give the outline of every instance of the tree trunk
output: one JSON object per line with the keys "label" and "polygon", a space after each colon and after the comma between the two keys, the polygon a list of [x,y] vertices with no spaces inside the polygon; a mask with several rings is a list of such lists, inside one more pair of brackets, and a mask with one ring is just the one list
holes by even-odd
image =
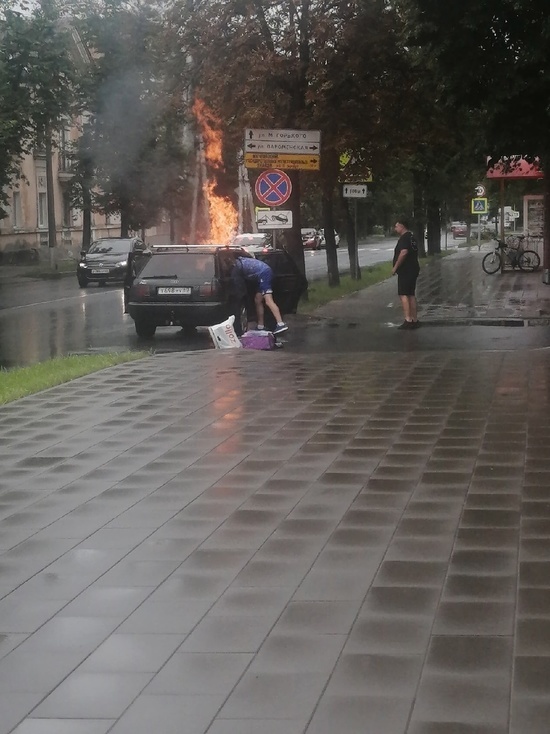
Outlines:
{"label": "tree trunk", "polygon": [[292,213],[292,228],[285,230],[286,238],[286,249],[296,264],[301,273],[305,275],[305,267],[304,250],[301,235],[300,195],[300,180],[298,171],[287,171],[292,185],[291,195],[286,204]]}
{"label": "tree trunk", "polygon": [[91,244],[92,237],[91,226],[92,219],[91,202],[91,193],[87,181],[83,186],[82,198],[83,200],[83,211],[82,209],[83,225],[81,249],[88,251]]}
{"label": "tree trunk", "polygon": [[174,244],[176,239],[175,228],[175,216],[172,207],[169,212],[169,232],[170,244]]}
{"label": "tree trunk", "polygon": [[427,246],[428,254],[431,255],[437,254],[441,252],[441,218],[439,202],[431,198],[427,202]]}
{"label": "tree trunk", "polygon": [[348,251],[348,256],[350,253],[352,246],[355,250],[355,244],[351,245],[350,243],[352,242],[356,243],[355,221],[351,209],[350,204],[348,199],[342,197],[344,218],[345,220],[345,228]]}
{"label": "tree trunk", "polygon": [[50,257],[50,264],[53,270],[55,266],[55,249],[57,245],[56,238],[55,198],[53,176],[53,170],[51,129],[47,127],[45,135],[46,175],[47,205],[48,229],[48,241]]}
{"label": "tree trunk", "polygon": [[120,211],[121,220],[120,235],[122,238],[126,238],[129,236],[130,224],[128,208],[125,204],[125,202],[121,202],[121,213]]}
{"label": "tree trunk", "polygon": [[413,233],[418,245],[419,254],[422,258],[426,256],[425,239],[424,235],[425,227],[425,219],[423,199],[424,195],[424,188],[421,175],[417,171],[413,171]]}
{"label": "tree trunk", "polygon": [[348,199],[344,199],[344,209],[346,218],[347,244],[350,267],[350,275],[353,280],[361,280],[361,272],[359,264],[358,251],[358,239],[357,216],[357,203],[354,199],[352,208]]}
{"label": "tree trunk", "polygon": [[88,251],[89,247],[90,247],[92,238],[91,227],[92,212],[90,207],[86,206],[83,210],[83,223],[82,242],[81,249]]}
{"label": "tree trunk", "polygon": [[324,230],[328,277],[328,284],[332,287],[336,287],[340,284],[340,280],[334,232],[334,221],[331,191],[328,184],[323,187],[322,202],[322,218]]}

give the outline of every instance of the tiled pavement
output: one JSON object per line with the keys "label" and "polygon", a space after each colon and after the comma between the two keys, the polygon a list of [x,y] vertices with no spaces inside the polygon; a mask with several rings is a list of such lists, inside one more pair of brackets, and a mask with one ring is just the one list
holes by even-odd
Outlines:
{"label": "tiled pavement", "polygon": [[93,375],[0,408],[0,734],[480,734],[549,734],[550,721],[550,356],[546,350],[362,352],[304,354],[295,352],[290,348],[272,353],[210,351],[156,356]]}

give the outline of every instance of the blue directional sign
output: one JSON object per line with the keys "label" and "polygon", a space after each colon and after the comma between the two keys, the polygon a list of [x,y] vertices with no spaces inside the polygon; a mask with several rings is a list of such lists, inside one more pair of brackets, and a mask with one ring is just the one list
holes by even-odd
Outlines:
{"label": "blue directional sign", "polygon": [[474,214],[483,215],[488,213],[488,199],[485,197],[476,197],[471,200],[471,213]]}

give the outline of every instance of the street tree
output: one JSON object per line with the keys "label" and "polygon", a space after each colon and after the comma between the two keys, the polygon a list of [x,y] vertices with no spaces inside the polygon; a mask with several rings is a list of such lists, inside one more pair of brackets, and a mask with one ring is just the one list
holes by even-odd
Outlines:
{"label": "street tree", "polygon": [[440,98],[454,106],[458,119],[476,115],[483,132],[484,153],[494,161],[507,157],[522,156],[532,161],[538,158],[545,172],[545,208],[544,267],[547,272],[550,268],[550,134],[550,29],[547,0],[486,0],[482,3],[472,0],[443,4],[437,0],[397,0],[407,26],[409,43],[417,48],[421,57],[435,69],[438,79]]}
{"label": "street tree", "polygon": [[0,13],[0,133],[0,214],[5,217],[6,193],[8,187],[17,184],[21,157],[34,149],[44,150],[48,188],[48,225],[50,246],[55,246],[56,234],[54,200],[52,180],[52,148],[56,141],[56,131],[64,119],[73,113],[75,77],[71,51],[72,40],[68,28],[64,25],[54,0],[43,0],[37,5],[7,1]]}
{"label": "street tree", "polygon": [[[321,129],[321,170],[319,174],[323,223],[326,234],[329,283],[336,286],[339,278],[334,239],[334,197],[339,183],[340,155],[348,150],[365,170],[368,161],[372,167],[391,146],[388,129],[398,129],[400,118],[397,90],[407,89],[402,82],[404,71],[395,37],[395,15],[382,0],[365,0],[359,3],[341,3],[334,0],[304,0],[291,4],[259,0],[247,5],[240,0],[200,0],[194,3],[177,0],[171,17],[173,36],[178,39],[182,59],[191,61],[193,91],[202,97],[224,123],[225,149],[237,159],[245,127]],[[287,239],[287,247],[298,264],[304,268],[303,249],[300,236],[300,174],[289,170],[294,192],[288,205],[293,211],[294,228]]]}
{"label": "street tree", "polygon": [[162,18],[157,7],[142,3],[108,0],[102,3],[74,0],[70,9],[84,41],[91,53],[91,62],[87,79],[85,101],[86,125],[75,151],[76,174],[71,189],[74,203],[107,214],[121,214],[121,236],[127,236],[130,230],[140,230],[158,221],[161,210],[165,208],[175,213],[183,185],[182,173],[186,162],[181,133],[185,105],[167,72],[170,61],[163,42]]}

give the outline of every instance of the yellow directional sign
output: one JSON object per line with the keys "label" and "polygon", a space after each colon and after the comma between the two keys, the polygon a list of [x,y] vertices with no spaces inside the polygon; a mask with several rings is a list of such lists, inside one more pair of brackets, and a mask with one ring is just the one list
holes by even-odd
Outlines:
{"label": "yellow directional sign", "polygon": [[293,154],[277,153],[255,153],[245,152],[244,159],[245,168],[266,169],[275,168],[285,170],[291,169],[296,170],[319,170],[320,166],[320,155],[314,155]]}

